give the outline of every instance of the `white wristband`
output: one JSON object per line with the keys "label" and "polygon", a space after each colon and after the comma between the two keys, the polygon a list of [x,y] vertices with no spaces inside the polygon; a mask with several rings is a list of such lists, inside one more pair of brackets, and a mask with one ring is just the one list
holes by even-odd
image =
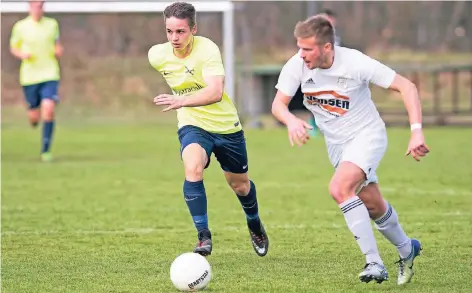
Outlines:
{"label": "white wristband", "polygon": [[422,124],[420,123],[413,123],[415,124],[411,124],[411,131],[418,129],[421,129],[422,128]]}

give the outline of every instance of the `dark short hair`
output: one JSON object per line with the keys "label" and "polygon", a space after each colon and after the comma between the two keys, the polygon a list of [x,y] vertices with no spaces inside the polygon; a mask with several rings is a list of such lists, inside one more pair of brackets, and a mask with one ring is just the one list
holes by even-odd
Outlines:
{"label": "dark short hair", "polygon": [[307,19],[303,21],[298,22],[295,28],[294,33],[295,38],[307,38],[314,37],[320,42],[324,44],[326,43],[330,43],[334,46],[334,29],[330,21],[322,14],[318,14]]}
{"label": "dark short hair", "polygon": [[173,17],[180,19],[187,19],[189,25],[192,29],[195,26],[196,22],[196,12],[195,8],[192,4],[184,2],[176,2],[166,7],[164,11],[164,15],[165,19],[167,19]]}

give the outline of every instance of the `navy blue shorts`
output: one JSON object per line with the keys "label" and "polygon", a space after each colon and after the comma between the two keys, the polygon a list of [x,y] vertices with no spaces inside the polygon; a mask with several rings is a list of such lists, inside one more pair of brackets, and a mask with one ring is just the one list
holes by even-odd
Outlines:
{"label": "navy blue shorts", "polygon": [[178,130],[178,135],[181,146],[180,150],[181,154],[185,147],[193,143],[197,143],[206,151],[208,158],[208,162],[205,168],[209,167],[211,154],[213,153],[224,171],[233,173],[242,174],[248,172],[248,161],[246,143],[243,130],[229,134],[219,134],[211,133],[195,126],[184,126]]}
{"label": "navy blue shorts", "polygon": [[59,102],[58,91],[58,87],[59,81],[47,81],[41,83],[24,86],[23,87],[24,92],[26,100],[29,106],[29,109],[35,109],[40,107],[42,99],[51,99],[57,103]]}

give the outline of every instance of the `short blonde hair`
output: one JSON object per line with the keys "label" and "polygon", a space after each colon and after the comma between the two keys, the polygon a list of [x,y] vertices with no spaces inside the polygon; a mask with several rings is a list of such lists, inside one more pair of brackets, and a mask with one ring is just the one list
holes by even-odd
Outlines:
{"label": "short blonde hair", "polygon": [[331,43],[333,46],[335,37],[334,34],[334,29],[326,14],[319,14],[309,18],[304,21],[299,21],[296,26],[294,32],[294,36],[297,38],[306,38],[315,37],[317,41],[322,44]]}

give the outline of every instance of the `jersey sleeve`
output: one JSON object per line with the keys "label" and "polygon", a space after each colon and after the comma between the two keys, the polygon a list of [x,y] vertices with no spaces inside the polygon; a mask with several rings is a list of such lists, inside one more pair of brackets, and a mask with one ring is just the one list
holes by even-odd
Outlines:
{"label": "jersey sleeve", "polygon": [[202,73],[203,77],[212,76],[224,76],[225,72],[222,60],[220,51],[218,47],[215,43],[211,42],[208,42],[205,49],[208,55],[206,60],[203,65],[202,69]]}
{"label": "jersey sleeve", "polygon": [[20,28],[18,23],[17,23],[13,26],[10,40],[10,46],[11,48],[20,49],[21,47],[21,35]]}
{"label": "jersey sleeve", "polygon": [[275,88],[290,97],[293,97],[296,93],[301,84],[301,78],[303,67],[303,62],[301,58],[297,54],[290,59],[283,67],[280,74],[278,79],[278,83],[276,84]]}
{"label": "jersey sleeve", "polygon": [[164,52],[162,45],[155,45],[149,49],[148,54],[148,60],[151,66],[158,71],[159,71],[165,59]]}
{"label": "jersey sleeve", "polygon": [[357,58],[359,75],[360,79],[369,83],[372,83],[379,86],[383,88],[388,88],[391,84],[396,74],[394,70],[382,63],[364,54],[359,52],[359,57]]}

